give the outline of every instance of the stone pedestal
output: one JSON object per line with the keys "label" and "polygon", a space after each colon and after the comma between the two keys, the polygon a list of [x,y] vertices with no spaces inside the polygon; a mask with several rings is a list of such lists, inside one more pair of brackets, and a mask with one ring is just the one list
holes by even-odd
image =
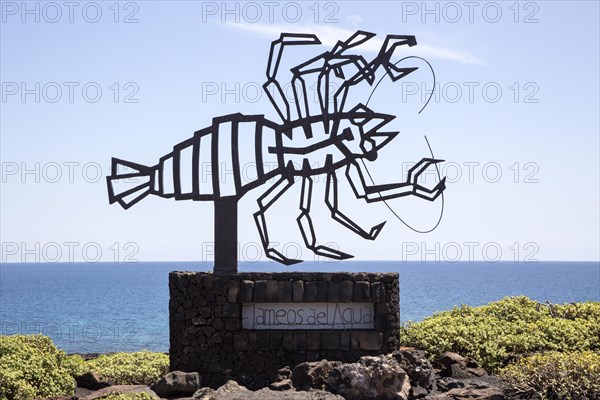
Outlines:
{"label": "stone pedestal", "polygon": [[258,273],[218,274],[191,272],[171,272],[169,277],[170,299],[170,355],[171,369],[200,373],[208,386],[218,387],[231,378],[252,389],[263,387],[274,378],[280,368],[323,359],[355,362],[362,356],[388,353],[399,348],[399,290],[398,273]]}

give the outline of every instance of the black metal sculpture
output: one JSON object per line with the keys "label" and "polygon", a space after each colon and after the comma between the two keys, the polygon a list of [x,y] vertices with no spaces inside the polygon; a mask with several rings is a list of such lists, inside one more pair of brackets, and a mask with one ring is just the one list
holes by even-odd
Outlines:
{"label": "black metal sculpture", "polygon": [[[418,183],[419,175],[428,167],[443,160],[423,158],[409,171],[405,182],[385,184],[367,184],[364,170],[358,159],[376,160],[378,151],[399,133],[380,130],[396,116],[373,111],[363,104],[354,105],[349,111],[344,111],[349,88],[363,81],[373,86],[377,69],[382,67],[392,80],[396,81],[415,71],[416,67],[402,68],[391,62],[392,55],[400,45],[416,46],[415,36],[388,35],[378,55],[369,63],[360,55],[346,54],[347,50],[364,43],[376,34],[358,31],[344,42],[340,41],[333,48],[291,69],[296,109],[291,108],[277,77],[283,50],[287,46],[321,44],[316,35],[283,33],[271,46],[264,90],[284,123],[278,124],[267,119],[262,115],[245,115],[238,113],[214,118],[211,126],[195,132],[194,136],[174,146],[173,151],[161,158],[159,164],[151,167],[113,158],[111,175],[107,177],[110,204],[117,202],[126,210],[150,194],[177,200],[213,201],[215,205],[215,273],[237,272],[237,202],[245,193],[274,179],[275,183],[258,199],[259,209],[254,216],[266,256],[287,266],[302,261],[288,258],[271,246],[264,213],[295,183],[296,176],[302,179],[300,211],[297,221],[307,248],[322,256],[340,260],[353,257],[349,254],[318,244],[310,215],[313,177],[322,174],[326,175],[326,203],[333,219],[365,239],[374,240],[386,222],[365,230],[339,210],[336,171],[345,168],[345,174],[356,197],[371,203],[410,195],[433,201],[445,190],[445,177],[431,190]],[[256,178],[243,184],[240,174],[239,133],[242,127],[253,131],[255,145],[251,156],[256,166]],[[227,192],[221,186],[220,139],[230,143],[229,154],[234,184]],[[305,77],[316,74],[319,85],[320,114],[310,115]],[[145,179],[143,183],[117,194],[113,183],[127,178]],[[182,189],[181,172],[183,167],[192,167],[192,189]],[[200,162],[211,164],[212,178],[210,182],[201,182],[199,171]],[[329,81],[333,76],[342,81],[330,104]],[[182,152],[191,152],[191,165],[182,165]],[[309,156],[322,156],[318,166],[310,165]],[[277,166],[267,171],[263,166],[268,158]],[[201,159],[200,154],[207,146],[210,160]],[[165,172],[165,165],[171,166],[172,174]],[[122,167],[135,172],[119,172]],[[305,142],[299,145],[298,138]]]}

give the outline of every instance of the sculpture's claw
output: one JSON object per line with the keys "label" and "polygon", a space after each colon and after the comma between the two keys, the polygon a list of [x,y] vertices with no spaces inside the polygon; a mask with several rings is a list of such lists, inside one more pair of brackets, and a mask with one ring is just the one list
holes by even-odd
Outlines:
{"label": "sculpture's claw", "polygon": [[428,200],[433,201],[442,194],[446,187],[445,183],[446,181],[446,176],[432,189],[427,189],[426,187],[419,185],[414,185],[414,194],[420,197]]}
{"label": "sculpture's claw", "polygon": [[409,169],[408,174],[408,182],[414,185],[417,185],[417,181],[420,176],[430,165],[434,165],[440,162],[445,161],[440,159],[426,158],[422,158],[416,165]]}
{"label": "sculpture's claw", "polygon": [[446,181],[446,177],[445,177],[434,187],[433,192],[433,196],[432,200],[435,200],[438,196],[442,194],[446,187],[445,183]]}
{"label": "sculpture's claw", "polygon": [[285,122],[289,122],[292,118],[290,106],[281,84],[278,80],[277,77],[284,48],[290,46],[322,44],[315,34],[282,33],[279,39],[272,42],[268,60],[266,75],[267,79],[263,86],[268,98],[281,118]]}
{"label": "sculpture's claw", "polygon": [[446,177],[444,177],[436,186],[434,189],[435,190],[439,190],[440,192],[444,191],[446,187],[445,183],[446,179]]}
{"label": "sculpture's claw", "polygon": [[417,70],[419,67],[400,67],[395,63],[392,60],[394,53],[399,47],[406,45],[410,47],[417,45],[415,36],[401,35],[388,35],[385,40],[379,56],[381,59],[380,61],[390,78],[395,82],[400,79]]}
{"label": "sculpture's claw", "polygon": [[429,189],[419,184],[418,183],[418,179],[423,172],[430,166],[445,161],[440,159],[424,158],[408,171],[408,180],[413,186],[413,193],[417,196],[427,200],[434,201],[445,189],[446,176],[432,189]]}
{"label": "sculpture's claw", "polygon": [[376,34],[374,33],[359,30],[350,37],[345,41],[338,41],[334,47],[331,52],[336,55],[341,55],[345,51],[349,49],[360,45],[367,41],[376,36]]}

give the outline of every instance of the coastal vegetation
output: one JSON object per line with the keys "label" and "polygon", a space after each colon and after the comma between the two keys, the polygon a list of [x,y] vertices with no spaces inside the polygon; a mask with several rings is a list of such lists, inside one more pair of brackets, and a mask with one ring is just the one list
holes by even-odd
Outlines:
{"label": "coastal vegetation", "polygon": [[499,371],[499,376],[511,385],[516,392],[531,395],[538,395],[543,399],[600,399],[600,353],[589,351],[585,352],[549,352],[536,354],[522,358]]}
{"label": "coastal vegetation", "polygon": [[10,336],[0,336],[0,399],[31,399],[39,397],[47,397],[65,394],[73,394],[75,387],[75,381],[74,376],[77,372],[78,366],[62,351],[58,350],[49,337],[41,335],[12,335]]}
{"label": "coastal vegetation", "polygon": [[[600,399],[600,302],[590,302],[559,305],[543,304],[521,296],[503,299],[480,307],[461,306],[449,311],[437,313],[420,322],[402,325],[400,335],[402,345],[423,349],[435,366],[445,352],[453,352],[469,358],[510,385],[516,393],[537,396],[542,399]],[[68,355],[55,347],[50,338],[40,335],[0,336],[0,400],[25,400],[62,395],[73,395],[76,385],[76,377],[92,372],[115,385],[151,385],[169,371],[169,358],[166,354],[146,351],[102,355],[86,361],[79,355]],[[105,398],[109,400],[146,400],[147,394],[111,395]]]}
{"label": "coastal vegetation", "polygon": [[600,350],[600,303],[596,302],[576,303],[561,305],[541,304],[526,297],[521,296],[508,298],[479,307],[461,306],[449,311],[440,312],[417,323],[408,323],[401,328],[401,345],[417,347],[426,351],[433,362],[444,352],[451,351],[474,359],[487,370],[493,372],[510,362],[516,355],[548,351],[577,351]]}
{"label": "coastal vegetation", "polygon": [[401,345],[417,347],[426,351],[430,360],[435,363],[444,352],[451,351],[473,359],[489,372],[498,374],[519,393],[535,394],[544,399],[600,399],[600,302],[587,302],[558,305],[536,302],[524,296],[510,297],[479,307],[461,306],[449,311],[440,312],[417,323],[407,323],[401,327]]}
{"label": "coastal vegetation", "polygon": [[169,372],[169,358],[167,354],[145,351],[132,353],[119,353],[106,355],[102,355],[85,363],[85,370],[95,372],[101,375],[107,380],[120,385],[149,385]]}
{"label": "coastal vegetation", "polygon": [[[39,335],[22,335],[0,336],[0,400],[24,400],[63,395],[73,395],[76,384],[75,377],[86,372],[92,371],[101,375],[107,380],[120,385],[149,385],[167,373],[169,368],[169,359],[166,354],[146,351],[131,353],[119,353],[102,355],[97,358],[85,361],[78,355],[69,356],[55,346],[49,337]],[[131,400],[143,400],[146,398],[141,394]],[[110,400],[126,400],[115,395]]]}

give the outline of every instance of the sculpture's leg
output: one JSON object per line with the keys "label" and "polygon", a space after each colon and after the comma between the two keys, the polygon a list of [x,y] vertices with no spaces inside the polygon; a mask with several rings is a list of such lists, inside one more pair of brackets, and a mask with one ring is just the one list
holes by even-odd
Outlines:
{"label": "sculpture's leg", "polygon": [[286,257],[277,250],[271,247],[269,239],[265,217],[265,213],[272,204],[286,191],[294,184],[293,177],[282,177],[261,196],[257,200],[260,209],[253,215],[260,235],[263,248],[267,257],[286,265],[290,265],[301,262],[302,260],[291,259]]}
{"label": "sculpture's leg", "polygon": [[305,243],[306,247],[318,255],[334,259],[341,260],[351,258],[354,256],[326,246],[316,244],[316,237],[310,215],[310,211],[312,192],[312,186],[313,182],[310,177],[303,177],[302,186],[302,191],[300,203],[300,207],[301,213],[297,219],[298,224]]}
{"label": "sculpture's leg", "polygon": [[337,196],[338,182],[334,172],[327,175],[326,190],[326,194],[325,201],[329,209],[330,209],[332,218],[343,226],[364,238],[370,240],[374,240],[377,236],[385,224],[385,221],[371,228],[369,233],[368,232],[340,211],[338,207],[338,194]]}

